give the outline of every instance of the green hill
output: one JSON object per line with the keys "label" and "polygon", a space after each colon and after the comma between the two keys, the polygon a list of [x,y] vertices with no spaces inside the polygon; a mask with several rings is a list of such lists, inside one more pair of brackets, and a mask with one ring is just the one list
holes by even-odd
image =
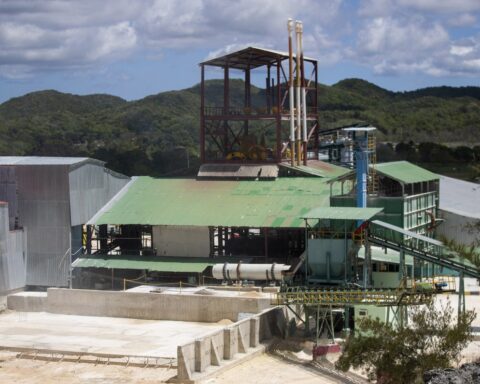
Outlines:
{"label": "green hill", "polygon": [[[200,94],[198,84],[191,88],[179,91],[164,92],[131,102],[109,95],[96,95],[80,96],[51,91],[34,92],[8,101],[0,105],[0,155],[70,155],[91,156],[107,161],[112,168],[130,174],[162,174],[172,169],[174,164],[184,160],[186,147],[194,161],[198,151]],[[404,141],[448,143],[480,143],[480,87],[441,87],[427,88],[409,92],[392,92],[365,81],[357,79],[345,79],[331,86],[319,85],[319,112],[321,127],[325,129],[360,122],[370,123],[379,129],[379,139],[392,142]],[[223,94],[222,80],[211,80],[206,83],[207,105],[221,105]],[[232,106],[242,106],[244,85],[240,80],[232,80],[230,86]],[[259,104],[265,93],[263,89],[252,87],[253,104]]]}

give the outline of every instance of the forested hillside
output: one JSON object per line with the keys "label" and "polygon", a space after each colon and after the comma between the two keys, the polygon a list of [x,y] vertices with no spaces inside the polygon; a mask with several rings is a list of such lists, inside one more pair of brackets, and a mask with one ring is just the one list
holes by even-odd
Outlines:
{"label": "forested hillside", "polygon": [[[107,95],[76,96],[51,90],[31,93],[8,101],[0,105],[0,155],[38,155],[91,156],[108,162],[111,168],[129,174],[145,174],[160,175],[170,172],[186,161],[185,148],[189,153],[193,165],[198,151],[199,109],[200,105],[199,85],[188,89],[161,93],[139,100],[128,102],[118,97]],[[467,143],[472,145],[480,143],[480,87],[453,88],[449,87],[426,88],[410,92],[392,92],[360,79],[346,79],[331,86],[319,85],[319,114],[322,129],[360,122],[372,124],[379,129],[378,137],[380,141],[401,142]],[[223,94],[222,81],[211,80],[207,84],[208,102],[220,105]],[[243,99],[243,81],[231,80],[231,104],[240,106]],[[253,101],[263,99],[264,90],[257,88],[252,88]]]}

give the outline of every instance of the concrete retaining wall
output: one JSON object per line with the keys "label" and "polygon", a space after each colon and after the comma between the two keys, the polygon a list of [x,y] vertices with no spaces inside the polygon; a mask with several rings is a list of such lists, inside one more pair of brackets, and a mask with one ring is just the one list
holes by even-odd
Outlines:
{"label": "concrete retaining wall", "polygon": [[232,363],[237,359],[246,356],[250,353],[253,353],[261,347],[261,342],[269,339],[274,335],[279,336],[283,336],[282,329],[277,326],[285,322],[285,314],[283,309],[275,307],[267,309],[256,315],[233,324],[224,329],[201,337],[191,342],[177,347],[177,359],[178,371],[177,380],[180,382],[191,382],[197,379],[208,370],[212,370],[213,367],[220,367],[227,364]]}
{"label": "concrete retaining wall", "polygon": [[[157,320],[166,320],[200,322],[217,322],[224,319],[228,319],[234,322],[238,320],[240,313],[258,313],[265,309],[270,307],[270,300],[266,298],[229,297],[223,296],[188,294],[175,295],[174,294],[85,290],[54,288],[50,288],[43,304],[42,310],[53,313],[64,314],[109,317],[118,317]],[[28,301],[33,299],[21,299],[16,297],[9,298],[8,308],[19,311],[36,311],[39,304]]]}
{"label": "concrete retaining wall", "polygon": [[47,305],[47,292],[18,292],[20,293],[11,294],[7,296],[7,308],[13,310],[21,312],[42,312],[46,311]]}

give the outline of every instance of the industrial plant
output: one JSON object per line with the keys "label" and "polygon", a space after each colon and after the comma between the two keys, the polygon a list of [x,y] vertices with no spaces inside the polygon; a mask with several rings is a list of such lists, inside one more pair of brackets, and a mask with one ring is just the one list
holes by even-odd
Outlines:
{"label": "industrial plant", "polygon": [[[368,315],[399,326],[408,320],[408,310],[447,292],[458,293],[458,312],[466,310],[466,292],[478,289],[479,269],[440,242],[440,234],[467,245],[471,240],[460,227],[479,219],[480,188],[465,188],[464,182],[440,176],[407,161],[376,162],[376,127],[365,125],[323,130],[318,120],[318,62],[303,55],[301,22],[288,21],[289,51],[281,52],[252,46],[200,63],[200,167],[195,177],[155,178],[146,176],[128,177],[106,168],[103,162],[88,158],[36,157],[0,157],[0,292],[6,292],[8,311],[0,315],[0,349],[11,350],[31,359],[47,355],[58,361],[88,361],[158,368],[162,379],[193,383],[264,351],[272,339],[299,335],[313,342],[313,357],[339,351],[339,339],[353,331],[357,320]],[[230,80],[241,76],[244,86],[242,107],[231,106]],[[223,92],[207,99],[206,71],[223,79]],[[265,93],[251,94],[252,79],[264,78]],[[126,319],[145,321],[133,331]],[[101,327],[105,326],[89,336],[88,327]],[[15,316],[27,312],[29,319]]]}

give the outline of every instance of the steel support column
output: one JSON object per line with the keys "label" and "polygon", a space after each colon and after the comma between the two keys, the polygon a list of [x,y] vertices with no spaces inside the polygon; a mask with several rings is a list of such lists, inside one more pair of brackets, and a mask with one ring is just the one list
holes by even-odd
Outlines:
{"label": "steel support column", "polygon": [[276,160],[278,163],[281,162],[281,155],[282,157],[281,150],[282,145],[281,118],[281,88],[280,77],[281,61],[278,59],[276,63],[276,72],[277,84],[276,113]]}
{"label": "steel support column", "polygon": [[[245,89],[244,94],[245,92],[244,99],[244,112],[249,113],[251,113],[250,109],[251,107],[251,91],[250,66],[248,66],[245,71]],[[249,121],[247,118],[244,122],[244,135],[248,135],[249,127]]]}
{"label": "steel support column", "polygon": [[200,119],[200,156],[202,165],[205,161],[205,66],[200,64],[201,70],[200,95],[201,96]]}
{"label": "steel support column", "polygon": [[[229,101],[229,67],[227,64],[224,68],[224,101],[223,110],[224,108],[223,115],[228,117],[230,108]],[[229,150],[228,125],[228,121],[225,119],[223,123],[224,136],[223,141],[223,155],[227,157]]]}
{"label": "steel support column", "polygon": [[465,313],[466,307],[465,299],[464,278],[464,274],[460,272],[459,277],[459,284],[458,305],[458,315],[457,319],[459,320],[460,317],[462,313]]}

